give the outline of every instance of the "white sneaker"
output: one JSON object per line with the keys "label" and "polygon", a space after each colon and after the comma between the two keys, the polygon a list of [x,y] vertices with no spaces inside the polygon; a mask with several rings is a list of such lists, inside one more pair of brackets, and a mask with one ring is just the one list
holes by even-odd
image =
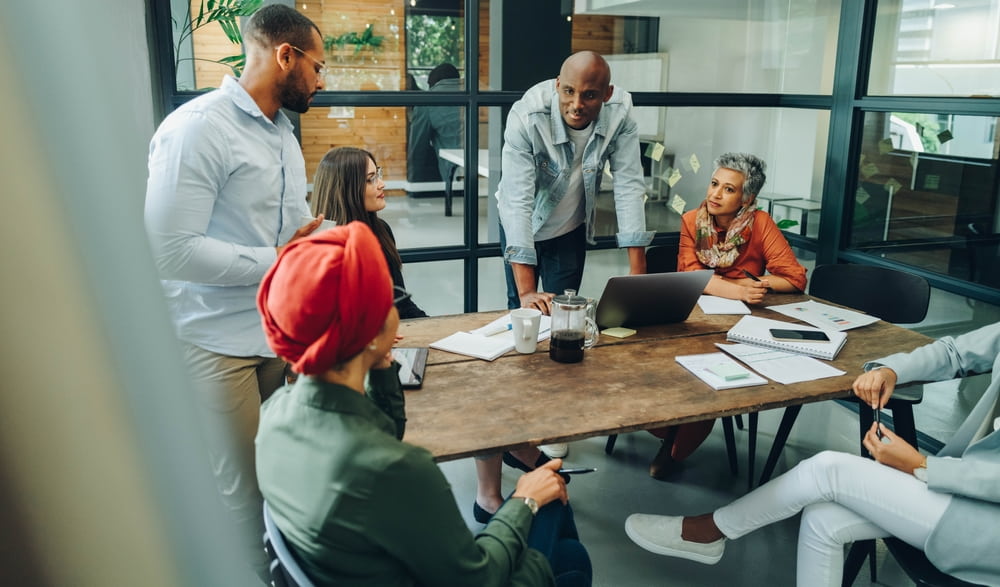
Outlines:
{"label": "white sneaker", "polygon": [[710,543],[698,543],[685,540],[681,537],[683,517],[640,514],[632,514],[626,519],[625,530],[630,539],[643,549],[658,554],[686,559],[705,564],[714,565],[722,558],[725,546],[725,537]]}
{"label": "white sneaker", "polygon": [[539,445],[538,449],[550,458],[565,458],[568,454],[568,443],[555,443],[553,444]]}

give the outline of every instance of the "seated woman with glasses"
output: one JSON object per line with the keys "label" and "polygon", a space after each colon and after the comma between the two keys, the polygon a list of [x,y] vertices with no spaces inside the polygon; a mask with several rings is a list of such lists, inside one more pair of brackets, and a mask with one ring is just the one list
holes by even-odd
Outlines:
{"label": "seated woman with glasses", "polygon": [[276,524],[315,585],[591,585],[589,555],[577,537],[564,481],[556,472],[562,462],[557,459],[521,477],[512,496],[475,537],[458,511],[450,485],[427,450],[401,441],[406,420],[404,401],[391,351],[399,323],[388,266],[372,231],[362,222],[351,222],[293,242],[283,250],[261,283],[257,301],[269,346],[300,375],[294,384],[279,389],[263,404],[255,447],[258,483]]}
{"label": "seated woman with glasses", "polygon": [[[315,216],[321,215],[341,225],[354,221],[361,221],[368,225],[376,236],[387,261],[394,285],[405,290],[401,267],[401,261],[392,231],[387,223],[376,215],[386,207],[382,169],[378,167],[373,155],[368,151],[353,147],[337,147],[328,151],[320,162],[315,177],[312,198],[312,209]],[[426,317],[426,313],[408,297],[396,305],[402,319]]]}
{"label": "seated woman with glasses", "polygon": [[[725,153],[715,160],[715,170],[708,186],[706,197],[699,207],[683,214],[677,266],[678,271],[714,269],[715,273],[704,289],[704,294],[739,300],[752,304],[760,303],[767,292],[803,292],[806,286],[806,270],[798,261],[781,231],[767,212],[757,209],[756,198],[765,183],[765,162],[754,155],[743,153]],[[678,426],[674,443],[664,442],[650,466],[650,476],[665,481],[678,468],[678,464],[693,452],[710,434],[715,420],[707,420]],[[669,437],[670,427],[651,431],[657,437]]]}

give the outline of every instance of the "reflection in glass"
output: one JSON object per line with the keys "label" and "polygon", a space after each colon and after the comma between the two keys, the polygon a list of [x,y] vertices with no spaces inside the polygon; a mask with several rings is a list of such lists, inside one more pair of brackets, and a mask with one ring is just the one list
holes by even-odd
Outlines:
{"label": "reflection in glass", "polygon": [[997,32],[1000,28],[1000,0],[986,0],[971,2],[934,2],[930,0],[893,0],[879,3],[868,93],[876,95],[928,95],[945,96],[1000,95],[1000,48]]}
{"label": "reflection in glass", "polygon": [[[943,274],[993,287],[1000,287],[1000,265],[998,261],[998,180],[996,118],[902,113],[866,112],[857,188],[854,197],[850,242],[857,249]],[[940,124],[930,131],[925,125],[929,120]]]}
{"label": "reflection in glass", "polygon": [[[743,151],[755,154],[767,162],[767,180],[757,202],[778,221],[785,220],[795,223],[786,230],[792,233],[815,237],[819,228],[819,206],[822,193],[829,125],[829,112],[816,110],[771,108],[661,108],[638,107],[637,116],[663,121],[660,136],[647,135],[640,142],[641,159],[647,188],[646,219],[647,229],[662,232],[677,232],[680,227],[680,214],[695,208],[704,200],[715,157],[727,151]],[[617,231],[611,191],[602,191],[598,198],[598,235],[612,235]],[[611,182],[602,182],[602,188],[611,186]]]}
{"label": "reflection in glass", "polygon": [[[381,213],[397,233],[396,238],[400,251],[410,248],[460,244],[464,242],[462,220],[464,208],[460,175],[456,174],[452,216],[446,218],[444,184],[439,175],[437,152],[430,138],[426,137],[434,177],[422,182],[408,181],[408,157],[407,112],[405,107],[314,107],[300,116],[303,154],[306,161],[307,176],[311,182],[319,162],[329,149],[336,146],[356,146],[370,151],[383,169],[386,191],[387,209]],[[464,118],[464,108],[450,107],[455,117],[454,123],[459,125]],[[399,234],[401,228],[412,229],[412,234],[404,237]]]}

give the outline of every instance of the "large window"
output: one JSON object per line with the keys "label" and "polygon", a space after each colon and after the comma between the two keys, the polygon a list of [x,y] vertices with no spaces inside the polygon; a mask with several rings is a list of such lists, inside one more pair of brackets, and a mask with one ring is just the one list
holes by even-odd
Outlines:
{"label": "large window", "polygon": [[[751,151],[768,161],[768,179],[758,204],[784,223],[789,240],[802,251],[816,251],[818,262],[873,262],[904,266],[929,275],[935,285],[986,298],[999,296],[985,260],[996,256],[998,116],[1000,91],[997,61],[1000,0],[955,3],[955,8],[928,0],[796,0],[713,2],[478,0],[326,0],[295,5],[318,24],[326,38],[327,90],[316,95],[311,111],[297,119],[310,177],[323,153],[337,145],[363,146],[373,151],[386,171],[388,206],[383,215],[394,228],[403,256],[408,287],[440,294],[435,302],[452,311],[497,307],[496,276],[501,267],[495,200],[507,112],[526,88],[557,75],[563,59],[574,51],[589,49],[607,56],[615,86],[631,91],[640,132],[648,227],[657,231],[657,242],[676,238],[680,213],[701,203],[714,158],[725,151]],[[180,48],[180,65],[165,102],[174,107],[194,95],[186,90],[217,86],[227,68],[214,62],[239,52],[218,26],[204,26],[178,45],[177,31],[161,62],[174,64],[174,44]],[[610,190],[598,196],[597,245],[590,255],[610,271],[624,270],[624,254],[614,250],[617,225]],[[427,91],[430,71],[444,62],[455,65],[459,78]],[[185,0],[171,0],[174,23],[191,10]]]}

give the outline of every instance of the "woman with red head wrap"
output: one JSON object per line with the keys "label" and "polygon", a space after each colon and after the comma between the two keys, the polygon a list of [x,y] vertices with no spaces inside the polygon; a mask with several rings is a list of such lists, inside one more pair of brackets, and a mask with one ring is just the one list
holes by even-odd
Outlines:
{"label": "woman with red head wrap", "polygon": [[262,282],[257,300],[269,345],[301,375],[293,384],[281,388],[263,405],[257,439],[256,463],[259,486],[277,524],[314,584],[533,585],[590,585],[590,563],[585,550],[577,539],[563,479],[555,472],[562,463],[559,459],[521,477],[513,495],[481,533],[473,537],[458,511],[450,486],[427,450],[401,442],[405,421],[405,403],[391,351],[399,321],[388,268],[377,239],[365,223],[352,222],[288,244]]}

